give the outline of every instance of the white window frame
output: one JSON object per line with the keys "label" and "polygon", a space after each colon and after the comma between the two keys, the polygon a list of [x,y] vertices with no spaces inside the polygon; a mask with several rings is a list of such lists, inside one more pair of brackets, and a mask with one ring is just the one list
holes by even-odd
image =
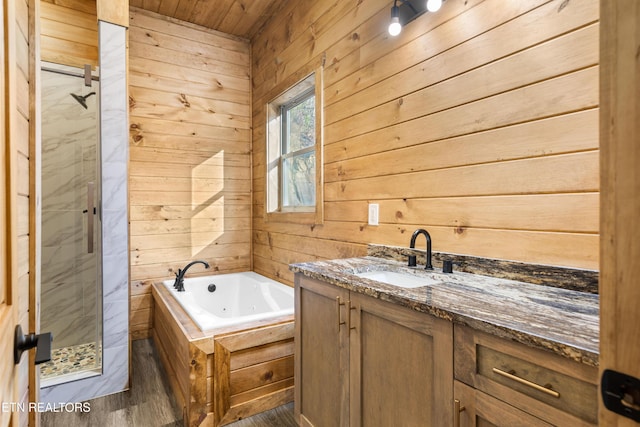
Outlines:
{"label": "white window frame", "polygon": [[[291,86],[266,105],[267,117],[266,131],[265,170],[265,217],[267,221],[289,222],[309,224],[321,224],[323,220],[323,169],[322,130],[323,126],[322,77],[321,69],[316,71]],[[315,145],[295,152],[296,153],[315,151],[315,202],[313,206],[293,206],[283,207],[282,200],[282,182],[283,160],[292,153],[283,153],[283,138],[286,133],[284,121],[281,116],[289,106],[297,105],[300,101],[306,98],[312,92],[315,97]]]}

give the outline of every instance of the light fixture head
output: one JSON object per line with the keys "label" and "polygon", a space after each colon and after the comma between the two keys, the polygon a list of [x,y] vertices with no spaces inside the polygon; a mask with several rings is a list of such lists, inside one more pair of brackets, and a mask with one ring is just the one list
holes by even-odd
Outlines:
{"label": "light fixture head", "polygon": [[427,10],[430,12],[436,12],[441,8],[443,1],[444,0],[427,0],[426,5]]}
{"label": "light fixture head", "polygon": [[394,5],[391,9],[391,20],[388,29],[388,31],[391,36],[395,36],[399,35],[402,29],[402,26],[400,22],[399,15],[399,10],[398,6],[397,6],[394,1]]}

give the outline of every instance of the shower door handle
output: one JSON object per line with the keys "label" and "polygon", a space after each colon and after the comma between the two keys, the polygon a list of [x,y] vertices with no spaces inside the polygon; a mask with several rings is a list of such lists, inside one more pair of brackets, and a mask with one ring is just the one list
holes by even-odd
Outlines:
{"label": "shower door handle", "polygon": [[87,216],[87,250],[89,254],[93,253],[94,243],[94,231],[93,233],[94,225],[94,182],[87,182]]}

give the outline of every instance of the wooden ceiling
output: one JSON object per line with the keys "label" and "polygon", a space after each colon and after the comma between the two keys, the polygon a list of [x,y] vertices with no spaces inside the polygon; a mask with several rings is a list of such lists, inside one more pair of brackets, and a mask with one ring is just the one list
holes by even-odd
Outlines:
{"label": "wooden ceiling", "polygon": [[266,22],[280,10],[286,0],[130,0],[130,5],[184,21],[189,22],[226,33],[250,39],[260,32]]}

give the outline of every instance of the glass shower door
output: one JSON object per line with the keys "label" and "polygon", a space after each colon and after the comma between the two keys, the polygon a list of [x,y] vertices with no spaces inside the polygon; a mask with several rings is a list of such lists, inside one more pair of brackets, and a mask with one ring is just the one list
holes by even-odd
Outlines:
{"label": "glass shower door", "polygon": [[41,387],[101,374],[102,299],[101,293],[100,246],[99,183],[98,104],[98,83],[90,78],[84,79],[84,70],[53,64],[43,64],[41,84],[42,90],[41,217],[41,330],[51,331],[53,335],[52,361],[41,365]]}

